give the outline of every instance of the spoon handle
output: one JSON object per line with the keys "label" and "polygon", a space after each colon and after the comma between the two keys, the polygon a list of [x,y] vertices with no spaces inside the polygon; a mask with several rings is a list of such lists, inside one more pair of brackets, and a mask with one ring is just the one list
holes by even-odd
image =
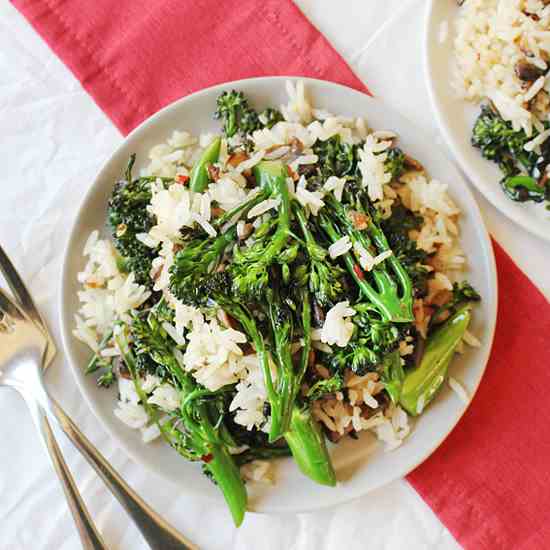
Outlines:
{"label": "spoon handle", "polygon": [[23,396],[31,413],[35,425],[48,452],[66,497],[67,502],[78,531],[82,545],[84,550],[108,550],[96,528],[64,459],[56,441],[45,411],[35,398],[24,393]]}
{"label": "spoon handle", "polygon": [[115,497],[128,513],[152,550],[199,550],[196,546],[186,539],[147,505],[123,479],[79,429],[56,402],[50,397],[49,401],[50,409],[63,431],[104,482]]}

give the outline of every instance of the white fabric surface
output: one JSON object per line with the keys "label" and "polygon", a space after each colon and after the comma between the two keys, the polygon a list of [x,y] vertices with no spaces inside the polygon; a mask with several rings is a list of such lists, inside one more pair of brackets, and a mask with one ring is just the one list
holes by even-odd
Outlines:
{"label": "white fabric surface", "polygon": [[[77,205],[103,162],[122,138],[112,124],[87,95],[76,80],[10,4],[0,3],[0,109],[2,185],[0,216],[0,241],[21,271],[59,342],[59,328],[56,308],[62,252]],[[356,501],[318,513],[293,516],[264,516],[250,513],[239,531],[233,528],[225,508],[178,494],[172,485],[145,472],[126,457],[107,436],[81,400],[62,352],[48,375],[49,388],[92,441],[134,487],[151,505],[204,549],[290,549],[297,550],[333,548],[406,549],[458,549],[457,543],[429,508],[403,480]],[[346,0],[298,0],[299,5],[373,91],[438,139],[423,79],[422,66],[422,36],[424,8],[423,0]],[[77,550],[79,541],[60,488],[34,430],[23,402],[9,390],[1,389],[0,406],[0,550]],[[146,549],[143,540],[101,482],[61,435],[59,440],[82,493],[110,549]],[[550,245],[516,227],[477,194],[491,232],[546,295],[550,297],[550,283],[543,258],[550,256]]]}

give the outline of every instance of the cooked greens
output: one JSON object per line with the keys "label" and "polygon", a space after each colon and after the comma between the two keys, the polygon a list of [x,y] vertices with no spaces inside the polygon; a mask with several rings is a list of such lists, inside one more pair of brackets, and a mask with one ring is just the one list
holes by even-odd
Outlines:
{"label": "cooked greens", "polygon": [[[427,405],[443,382],[452,356],[468,326],[471,304],[481,298],[467,282],[451,284],[442,267],[442,252],[450,252],[435,226],[437,220],[454,228],[457,224],[432,207],[417,207],[404,176],[416,174],[415,186],[424,189],[431,184],[421,166],[395,145],[395,137],[380,138],[352,120],[320,114],[298,102],[304,91],[296,91],[289,106],[256,111],[241,91],[232,90],[219,95],[214,116],[222,122],[222,134],[196,140],[186,133],[175,133],[169,142],[151,150],[152,165],[137,178],[132,175],[135,157],[131,158],[123,179],[116,183],[107,210],[113,245],[92,235],[85,249],[90,261],[81,275],[85,290],[80,296],[84,304],[75,334],[95,350],[86,372],[97,372],[99,385],[107,387],[117,382],[120,397],[115,414],[129,426],[141,430],[145,441],[160,435],[185,459],[202,464],[203,472],[220,488],[236,525],[242,523],[247,504],[246,481],[259,479],[272,459],[291,455],[301,472],[319,484],[335,486],[336,476],[327,442],[384,424],[398,446],[408,431],[403,426],[404,409],[415,416]],[[518,152],[517,137],[487,116],[476,133],[491,157],[505,164]],[[517,189],[528,187],[523,180],[509,183]],[[451,205],[445,193],[439,199]]]}

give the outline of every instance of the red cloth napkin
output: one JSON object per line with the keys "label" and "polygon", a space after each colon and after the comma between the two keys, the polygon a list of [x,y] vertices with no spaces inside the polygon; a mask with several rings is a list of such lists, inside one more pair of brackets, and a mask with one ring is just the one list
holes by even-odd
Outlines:
{"label": "red cloth napkin", "polygon": [[[300,75],[332,80],[363,91],[368,91],[333,48],[289,0],[165,0],[157,3],[144,0],[13,0],[17,7],[79,79],[88,92],[124,134],[165,105],[191,92],[220,82],[255,76],[281,74]],[[499,246],[495,244],[499,281],[499,309],[496,339],[487,372],[471,407],[447,440],[430,458],[407,478],[464,547],[476,549],[521,549],[550,548],[550,528],[546,520],[550,504],[550,411],[546,404],[550,378],[550,351],[546,345],[550,327],[550,305]]]}

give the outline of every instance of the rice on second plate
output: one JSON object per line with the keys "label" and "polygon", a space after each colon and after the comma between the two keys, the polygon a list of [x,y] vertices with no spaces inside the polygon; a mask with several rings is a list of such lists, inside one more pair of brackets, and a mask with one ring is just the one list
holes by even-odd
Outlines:
{"label": "rice on second plate", "polygon": [[460,9],[456,24],[455,55],[457,70],[454,81],[455,88],[462,97],[476,103],[486,98],[491,99],[504,119],[511,122],[515,130],[522,129],[530,136],[534,128],[544,131],[541,121],[548,119],[550,103],[550,80],[548,76],[548,64],[550,52],[550,6],[539,0],[466,0]]}
{"label": "rice on second plate", "polygon": [[497,164],[502,175],[499,184],[506,195],[513,201],[543,203],[550,209],[550,75],[549,71],[550,49],[550,5],[544,0],[465,0],[459,9],[456,21],[456,36],[454,42],[454,87],[460,97],[474,103],[482,102],[481,111],[472,129],[471,144],[478,149],[484,158]]}
{"label": "rice on second plate", "polygon": [[[219,479],[210,448],[221,446],[241,468],[241,476],[252,481],[274,480],[267,458],[293,453],[302,471],[323,484],[335,484],[329,457],[324,472],[312,472],[297,453],[293,431],[275,414],[283,408],[284,376],[296,387],[289,394],[310,430],[319,422],[332,442],[368,430],[392,450],[410,433],[408,416],[420,414],[444,381],[446,370],[411,401],[400,400],[401,385],[406,384],[405,370],[413,372],[421,354],[416,345],[445,330],[446,320],[462,314],[480,297],[467,283],[459,283],[467,261],[459,243],[459,210],[447,193],[447,184],[430,179],[423,167],[396,147],[397,135],[390,131],[371,131],[363,118],[336,116],[309,104],[303,82],[288,82],[289,104],[257,114],[238,92],[226,92],[219,98],[217,115],[225,119],[223,136],[175,131],[167,141],[152,148],[139,178],[132,177],[133,158],[123,179],[116,184],[109,206],[112,240],[93,231],[83,249],[87,262],[79,276],[81,305],[73,334],[95,352],[87,371],[99,373],[99,385],[118,384],[119,398],[113,414],[149,442],[161,435],[186,458],[203,462],[206,473],[216,478],[227,498],[228,487]],[[268,265],[262,255],[285,218],[293,221],[284,235],[286,246]],[[468,318],[452,348],[461,351],[460,337],[472,345],[478,342],[466,329]],[[201,190],[192,190],[202,161],[214,150],[215,158],[203,166]],[[255,269],[250,257],[261,263],[254,286],[238,286]],[[203,417],[209,429],[198,429],[199,418],[212,406],[220,417],[210,425],[212,411]],[[188,278],[204,258],[196,293]],[[323,277],[334,278],[328,297],[318,287]],[[294,330],[279,332],[294,315]],[[283,368],[298,369],[299,362],[305,370],[300,376]],[[186,257],[196,249],[193,262]]]}

